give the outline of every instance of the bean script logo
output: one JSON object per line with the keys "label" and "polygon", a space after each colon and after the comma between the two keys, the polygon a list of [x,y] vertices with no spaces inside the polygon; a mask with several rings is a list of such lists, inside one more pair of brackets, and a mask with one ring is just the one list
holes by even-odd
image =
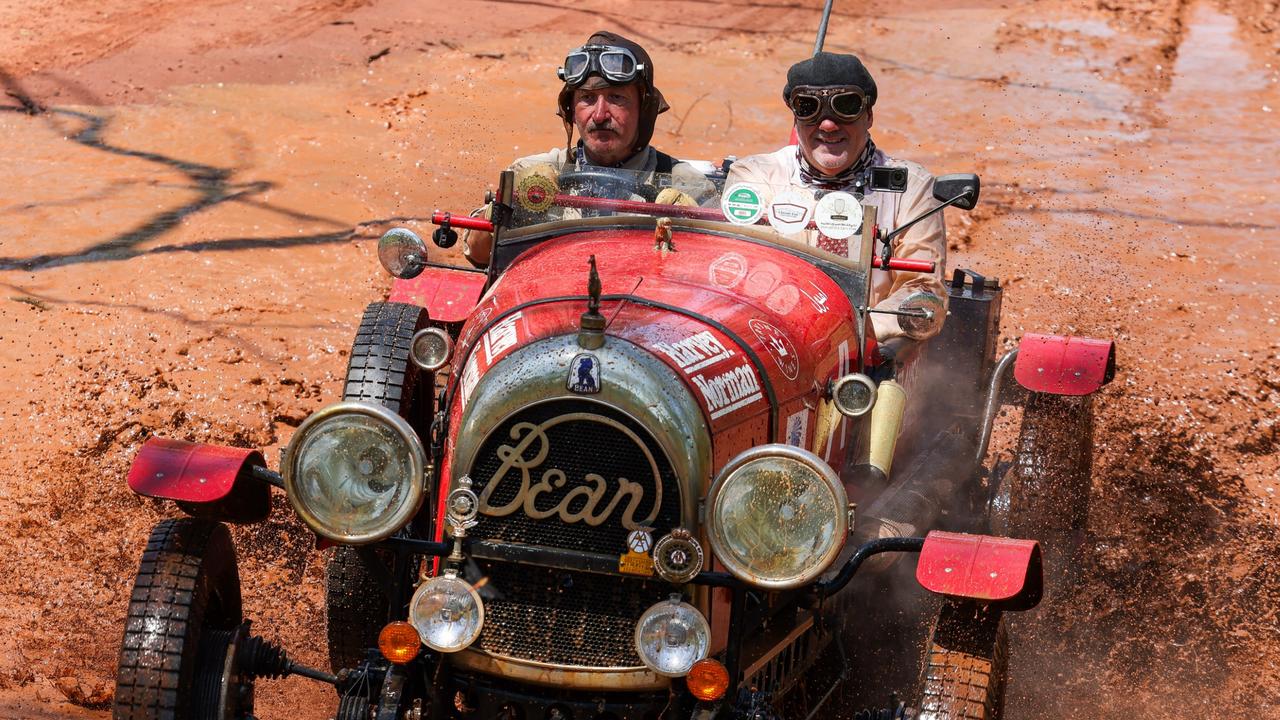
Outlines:
{"label": "bean script logo", "polygon": [[[553,418],[540,424],[525,422],[515,424],[510,431],[511,443],[500,445],[496,452],[502,463],[485,484],[479,496],[479,513],[486,516],[501,517],[521,512],[536,521],[557,517],[567,525],[580,522],[598,527],[620,510],[622,526],[632,531],[652,527],[662,505],[662,481],[656,460],[643,440],[628,428],[608,417],[587,413],[572,413]],[[611,480],[600,474],[588,472],[580,478],[570,478],[562,469],[544,466],[553,449],[550,431],[560,424],[583,421],[606,425],[629,438],[644,461],[642,466],[650,475],[637,481],[620,476]]]}

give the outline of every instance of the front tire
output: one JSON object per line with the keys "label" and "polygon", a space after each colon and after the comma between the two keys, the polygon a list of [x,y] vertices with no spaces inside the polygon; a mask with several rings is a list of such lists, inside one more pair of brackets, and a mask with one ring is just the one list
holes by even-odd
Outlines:
{"label": "front tire", "polygon": [[[218,654],[216,643],[225,651],[228,639],[242,621],[241,593],[234,546],[226,525],[202,519],[186,518],[161,521],[148,539],[132,592],[120,654],[113,712],[113,720],[193,720],[217,716],[218,707],[210,707],[204,690],[221,678],[225,652]],[[248,686],[247,697],[237,698],[242,707],[252,708],[252,686]]]}
{"label": "front tire", "polygon": [[[360,401],[382,406],[399,414],[421,431],[431,414],[434,379],[431,373],[423,371],[409,359],[412,336],[426,325],[428,318],[425,309],[412,304],[375,302],[366,308],[352,346],[344,390],[343,401]],[[371,568],[354,547],[336,547],[326,567],[326,609],[330,666],[333,671],[356,667],[364,660],[366,650],[377,646],[378,633],[388,619],[389,604],[382,578],[393,572],[389,564],[380,569]]]}
{"label": "front tire", "polygon": [[1084,558],[1090,498],[1093,443],[1093,420],[1091,396],[1065,397],[1032,393],[1025,407],[1013,464],[1009,471],[1010,493],[1008,508],[1009,536],[1035,539],[1041,542],[1049,589],[1070,587]]}
{"label": "front tire", "polygon": [[929,640],[917,720],[992,720],[1001,716],[1007,667],[1007,638],[1000,610],[969,601],[946,599],[940,611]]}

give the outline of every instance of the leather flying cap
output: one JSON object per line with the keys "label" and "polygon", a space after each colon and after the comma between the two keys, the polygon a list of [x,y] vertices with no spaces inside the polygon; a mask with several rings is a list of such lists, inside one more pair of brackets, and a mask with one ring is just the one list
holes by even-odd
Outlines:
{"label": "leather flying cap", "polygon": [[[643,69],[633,83],[638,85],[640,92],[640,108],[638,132],[634,152],[647,147],[652,138],[657,116],[668,110],[669,106],[660,92],[654,85],[654,70],[651,58],[640,45],[615,33],[604,31],[598,31],[590,36],[584,45],[607,45],[625,48],[635,56],[637,62],[643,64]],[[579,88],[591,90],[600,89],[613,84],[597,74],[593,74],[584,80],[581,85],[574,87],[566,83],[562,88],[557,99],[557,115],[565,122],[567,132],[571,132],[574,116],[572,107],[574,91]]]}
{"label": "leather flying cap", "polygon": [[869,107],[875,104],[877,96],[877,89],[875,81],[860,59],[851,54],[820,52],[811,57],[796,63],[788,70],[787,83],[783,90],[784,102],[790,104],[792,88],[802,86],[856,86],[863,90]]}

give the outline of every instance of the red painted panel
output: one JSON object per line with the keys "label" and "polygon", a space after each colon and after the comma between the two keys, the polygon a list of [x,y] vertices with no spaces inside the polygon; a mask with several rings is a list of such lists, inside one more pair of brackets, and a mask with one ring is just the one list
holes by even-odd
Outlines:
{"label": "red painted panel", "polygon": [[222,500],[231,494],[237,478],[247,463],[266,465],[261,455],[257,450],[218,446],[152,437],[141,448],[128,473],[127,483],[131,490],[141,495],[194,503],[212,503]]}
{"label": "red painted panel", "polygon": [[1015,362],[1014,375],[1019,384],[1031,391],[1072,396],[1089,395],[1111,380],[1115,367],[1115,350],[1113,341],[1076,337],[1032,334],[1023,335]]}
{"label": "red painted panel", "polygon": [[917,566],[917,579],[924,588],[939,594],[991,601],[1010,600],[1030,585],[1038,586],[1036,579],[1028,577],[1034,555],[1038,552],[1038,543],[1033,540],[1026,540],[935,531],[927,535]]}
{"label": "red painted panel", "polygon": [[475,306],[482,293],[487,277],[484,273],[435,267],[428,267],[417,277],[410,279],[395,279],[388,301],[414,304],[426,308],[431,320],[442,322],[458,322],[466,319]]}

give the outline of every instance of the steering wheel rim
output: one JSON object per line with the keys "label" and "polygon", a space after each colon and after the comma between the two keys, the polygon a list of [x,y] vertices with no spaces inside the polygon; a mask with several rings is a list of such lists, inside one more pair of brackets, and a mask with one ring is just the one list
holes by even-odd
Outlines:
{"label": "steering wheel rim", "polygon": [[623,197],[615,197],[610,194],[610,199],[630,200],[632,195],[636,195],[651,203],[656,201],[658,189],[652,186],[633,181],[634,175],[622,175],[611,173],[608,169],[591,167],[582,169],[569,168],[560,173],[559,184],[562,192],[567,192],[571,189],[595,186],[597,193],[605,193],[612,187],[627,194]]}

